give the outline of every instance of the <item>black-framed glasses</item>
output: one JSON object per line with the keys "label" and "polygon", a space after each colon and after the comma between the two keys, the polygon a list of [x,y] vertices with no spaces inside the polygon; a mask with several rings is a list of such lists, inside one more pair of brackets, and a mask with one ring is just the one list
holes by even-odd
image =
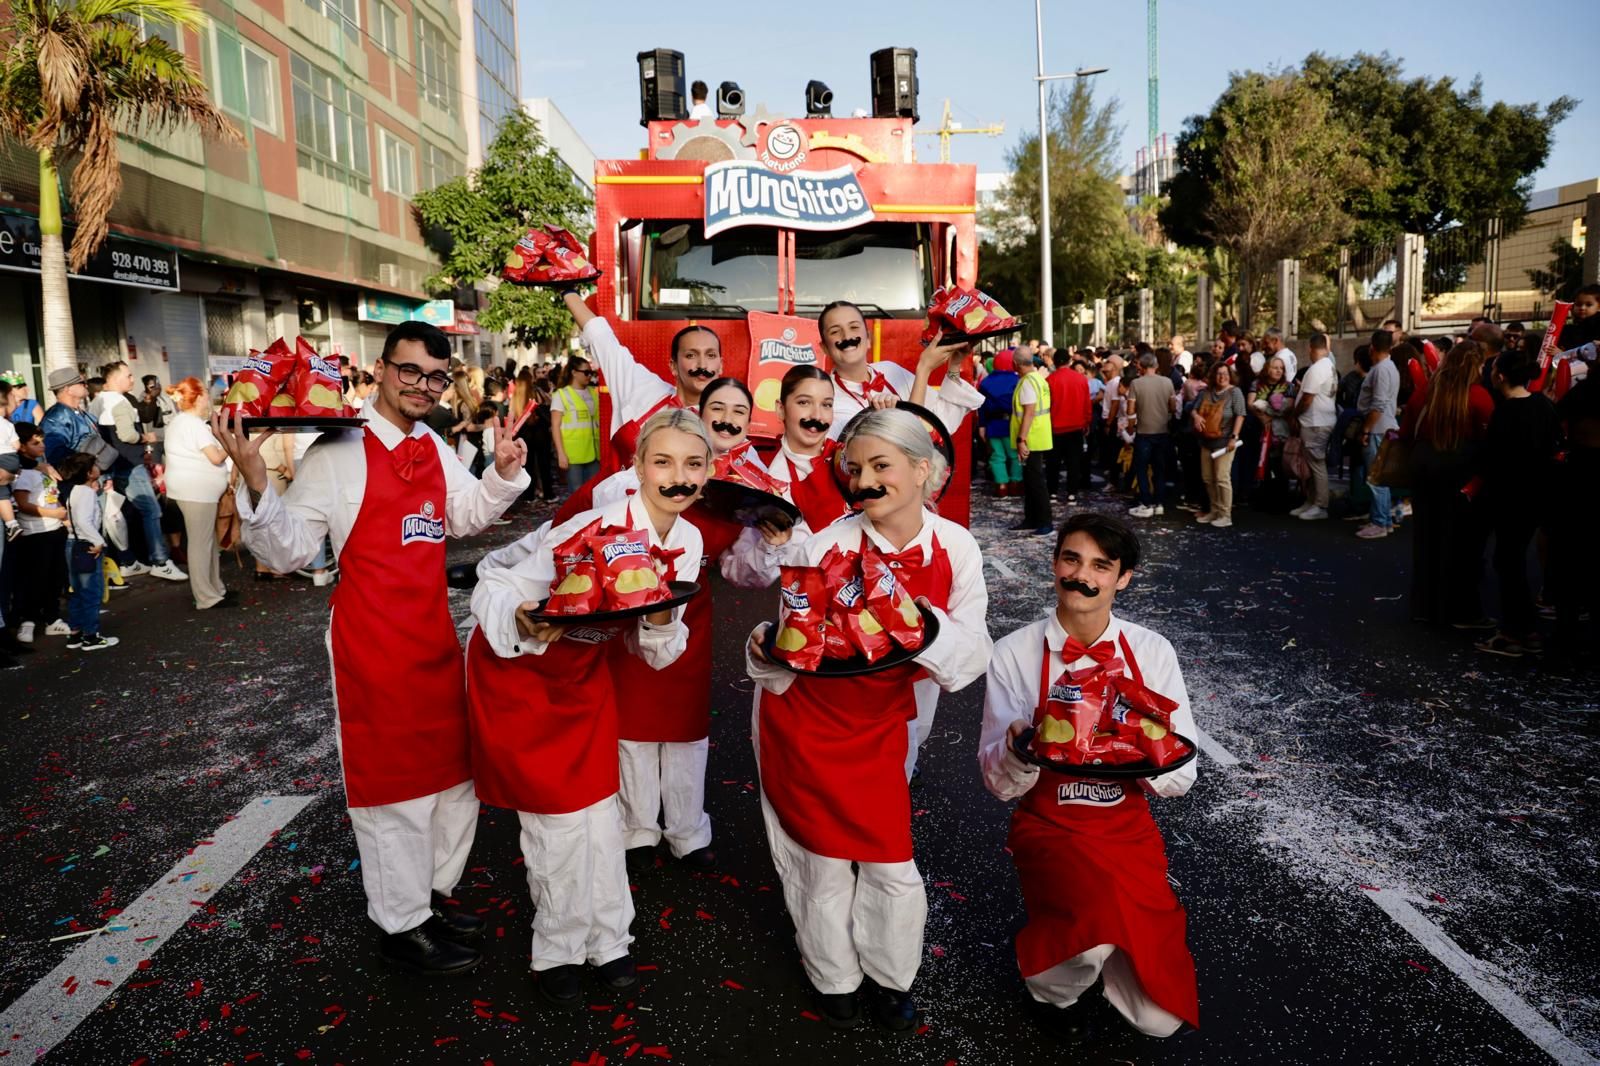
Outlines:
{"label": "black-framed glasses", "polygon": [[451,386],[453,379],[449,373],[442,371],[427,373],[419,366],[409,363],[397,363],[385,356],[384,361],[394,368],[402,384],[413,385],[425,382],[428,389],[435,393],[441,393]]}

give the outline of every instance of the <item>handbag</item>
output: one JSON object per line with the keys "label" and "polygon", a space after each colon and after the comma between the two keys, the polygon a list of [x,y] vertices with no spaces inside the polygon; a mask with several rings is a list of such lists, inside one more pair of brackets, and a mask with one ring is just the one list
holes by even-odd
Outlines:
{"label": "handbag", "polygon": [[218,501],[214,524],[215,542],[219,550],[237,550],[241,542],[242,524],[238,510],[236,492],[240,477],[236,468],[229,480],[227,488]]}
{"label": "handbag", "polygon": [[1397,430],[1388,430],[1380,444],[1368,473],[1368,483],[1373,486],[1404,489],[1412,486],[1412,465],[1414,442],[1402,440]]}
{"label": "handbag", "polygon": [[126,498],[109,485],[104,491],[104,499],[102,503],[102,533],[108,542],[118,550],[127,550],[130,542],[128,525],[122,509]]}
{"label": "handbag", "polygon": [[1282,457],[1283,469],[1289,476],[1298,481],[1305,482],[1311,478],[1311,469],[1307,452],[1303,440],[1299,437],[1290,437],[1285,443]]}
{"label": "handbag", "polygon": [[101,557],[90,552],[91,545],[86,541],[76,538],[71,538],[71,569],[74,574],[83,575],[94,573],[101,565]]}

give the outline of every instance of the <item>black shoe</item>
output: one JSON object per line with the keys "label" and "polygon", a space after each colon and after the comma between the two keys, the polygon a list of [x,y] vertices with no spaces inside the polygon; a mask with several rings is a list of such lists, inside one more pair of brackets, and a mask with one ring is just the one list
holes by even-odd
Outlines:
{"label": "black shoe", "polygon": [[9,654],[34,654],[36,649],[29,644],[19,641],[10,630],[0,630],[0,650]]}
{"label": "black shoe", "polygon": [[253,579],[258,582],[271,582],[277,580],[277,575],[271,572],[255,571],[253,575]]}
{"label": "black shoe", "polygon": [[678,858],[678,862],[690,867],[703,870],[712,869],[716,860],[715,853],[714,853],[709,846],[696,849]]}
{"label": "black shoe", "polygon": [[383,935],[380,941],[380,954],[385,961],[400,968],[428,976],[456,976],[470,972],[481,962],[481,954],[477,951],[457,943],[446,935],[446,931],[438,918],[430,917],[423,925],[403,933]]}
{"label": "black shoe", "polygon": [[444,935],[458,942],[476,941],[482,938],[487,923],[482,919],[466,913],[455,906],[441,893],[434,891],[431,895],[431,907],[433,915],[438,922]]}
{"label": "black shoe", "polygon": [[539,995],[550,1005],[565,1009],[574,1008],[582,1004],[581,965],[569,964],[535,972]]}
{"label": "black shoe", "polygon": [[656,847],[652,845],[628,848],[625,854],[626,870],[630,876],[638,877],[655,867]]}
{"label": "black shoe", "polygon": [[605,986],[615,991],[625,991],[636,986],[638,982],[636,966],[631,954],[624,955],[596,967],[596,976]]}
{"label": "black shoe", "polygon": [[1008,531],[1015,532],[1030,532],[1036,528],[1032,522],[1026,521],[1022,521],[1008,527]]}
{"label": "black shoe", "polygon": [[851,1029],[859,1026],[862,1020],[856,991],[851,993],[833,994],[816,993],[816,1003],[819,1011],[829,1026],[838,1029]]}
{"label": "black shoe", "polygon": [[1024,990],[1025,1011],[1033,1022],[1048,1035],[1060,1041],[1070,1044],[1081,1044],[1090,1040],[1094,1027],[1092,1023],[1090,1006],[1081,999],[1077,1003],[1064,1008],[1036,1000]]}
{"label": "black shoe", "polygon": [[893,1032],[904,1033],[914,1029],[917,1014],[914,999],[910,992],[880,988],[876,990],[872,1004],[872,1012],[875,1020],[881,1025]]}
{"label": "black shoe", "polygon": [[1053,526],[1048,524],[1043,526],[1038,527],[1033,530],[1034,535],[1047,535],[1054,534],[1056,531]]}

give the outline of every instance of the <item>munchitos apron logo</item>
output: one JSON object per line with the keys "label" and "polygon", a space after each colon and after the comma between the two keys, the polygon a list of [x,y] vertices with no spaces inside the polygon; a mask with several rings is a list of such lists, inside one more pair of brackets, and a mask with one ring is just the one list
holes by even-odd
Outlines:
{"label": "munchitos apron logo", "polygon": [[871,220],[874,213],[853,170],[846,166],[830,171],[774,174],[756,161],[732,160],[709,164],[704,171],[704,233],[707,238],[729,228],[754,225],[778,226],[806,230],[833,230],[850,228]]}
{"label": "munchitos apron logo", "polygon": [[421,513],[404,516],[402,523],[402,546],[418,541],[433,543],[443,543],[445,538],[444,519],[435,517],[435,507],[432,501],[425,501],[421,508]]}

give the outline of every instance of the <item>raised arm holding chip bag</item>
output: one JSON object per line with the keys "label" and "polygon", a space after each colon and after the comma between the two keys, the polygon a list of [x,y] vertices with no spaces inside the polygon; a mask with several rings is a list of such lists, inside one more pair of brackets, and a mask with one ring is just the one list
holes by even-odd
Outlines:
{"label": "raised arm holding chip bag", "polygon": [[[987,595],[979,549],[970,532],[926,508],[934,486],[942,482],[945,462],[919,417],[897,409],[865,413],[843,441],[853,493],[864,510],[817,531],[794,551],[793,564],[818,568],[833,548],[845,553],[877,552],[902,585],[939,620],[939,634],[906,663],[851,678],[800,675],[769,661],[761,650],[768,622],[755,630],[747,647],[747,669],[757,684],[753,711],[764,823],[820,1011],[832,1026],[849,1027],[861,1019],[856,993],[867,975],[879,989],[871,1010],[879,1022],[895,1032],[914,1028],[916,1012],[910,989],[920,964],[927,907],[924,886],[912,855],[910,791],[905,768],[918,706],[913,682],[924,673],[946,692],[960,689],[983,674],[991,646],[986,624]],[[815,641],[814,628],[792,623],[786,646]],[[793,620],[813,608],[792,602]]]}
{"label": "raised arm holding chip bag", "polygon": [[[1035,727],[1033,752],[1082,759],[1098,743],[1112,762],[1120,744],[1129,762],[1163,763],[1178,733],[1194,737],[1194,721],[1174,649],[1164,637],[1112,614],[1113,600],[1133,577],[1140,551],[1137,535],[1121,520],[1084,511],[1066,521],[1057,538],[1053,566],[1057,603],[1050,615],[997,641],[990,667],[978,760],[986,785],[1002,801],[1021,800],[1012,814],[1009,842],[1029,920],[1016,941],[1018,964],[1042,1024],[1060,1033],[1078,1029],[1076,1002],[1102,976],[1107,998],[1138,1031],[1157,1037],[1171,1036],[1184,1023],[1199,1025],[1195,970],[1186,942],[1186,914],[1168,883],[1165,850],[1146,796],[1183,796],[1196,778],[1193,761],[1165,775],[1133,782],[1082,779],[1044,771],[1019,756],[1012,746],[1028,727]],[[1098,731],[1107,700],[1121,701],[1112,713],[1135,733],[1132,742]]]}
{"label": "raised arm holding chip bag", "polygon": [[[575,536],[588,541],[593,581],[612,584],[614,596],[631,596],[650,586],[638,564],[670,557],[676,580],[699,581],[703,549],[700,532],[682,517],[708,474],[712,458],[709,434],[692,413],[671,409],[651,417],[642,428],[636,465],[640,489],[555,526],[548,525],[481,561],[471,606],[477,626],[468,643],[467,662],[474,776],[483,801],[518,811],[523,851],[535,906],[531,959],[541,995],[554,1005],[571,1007],[580,1002],[583,963],[596,965],[603,985],[621,991],[637,983],[628,930],[634,915],[624,858],[623,824],[619,806],[619,703],[612,656],[614,646],[652,672],[668,667],[682,656],[693,632],[683,622],[684,608],[671,608],[619,623],[556,626],[529,618],[558,584],[558,550],[568,554],[567,574],[578,574],[583,559],[567,546]],[[670,700],[658,693],[646,698],[645,712],[671,713]]]}
{"label": "raised arm holding chip bag", "polygon": [[333,676],[335,719],[349,811],[360,855],[369,916],[381,929],[380,954],[395,965],[430,974],[462,974],[477,965],[479,952],[459,942],[481,935],[483,921],[444,906],[464,868],[478,817],[469,756],[465,673],[445,583],[445,537],[479,533],[511,506],[527,485],[524,444],[509,439],[496,446],[494,467],[472,478],[443,441],[420,422],[449,381],[450,342],[437,327],[410,321],[391,330],[375,373],[377,391],[364,408],[365,429],[325,434],[306,453],[291,487],[281,497],[270,486],[261,447],[272,431],[247,439],[238,417],[214,416],[211,429],[242,475],[238,499],[245,547],[271,570],[287,573],[310,564],[330,536],[342,570],[327,637]]}

